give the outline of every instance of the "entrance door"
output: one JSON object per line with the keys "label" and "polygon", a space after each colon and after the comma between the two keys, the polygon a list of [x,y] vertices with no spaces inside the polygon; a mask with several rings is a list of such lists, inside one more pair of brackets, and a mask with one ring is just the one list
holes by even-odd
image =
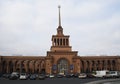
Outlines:
{"label": "entrance door", "polygon": [[68,73],[68,60],[64,59],[60,59],[58,62],[58,72],[59,74],[63,74]]}

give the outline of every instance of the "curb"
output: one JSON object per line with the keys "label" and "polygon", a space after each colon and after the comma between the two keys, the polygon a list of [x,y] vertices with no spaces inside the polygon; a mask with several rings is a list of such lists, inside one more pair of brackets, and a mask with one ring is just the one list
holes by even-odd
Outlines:
{"label": "curb", "polygon": [[108,79],[104,80],[96,81],[85,83],[86,84],[98,84],[107,82],[120,81],[120,78],[116,78],[118,79]]}

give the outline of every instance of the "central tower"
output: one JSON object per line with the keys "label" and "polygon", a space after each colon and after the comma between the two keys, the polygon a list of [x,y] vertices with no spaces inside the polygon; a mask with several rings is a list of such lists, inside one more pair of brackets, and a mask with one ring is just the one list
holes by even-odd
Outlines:
{"label": "central tower", "polygon": [[69,35],[64,35],[62,26],[61,25],[61,19],[60,8],[62,7],[58,6],[58,10],[59,18],[58,22],[59,24],[58,23],[57,33],[56,35],[52,35],[52,45],[50,49],[50,51],[47,51],[46,64],[45,62],[46,66],[46,69],[45,69],[47,73],[51,74],[52,73],[58,73],[62,74],[69,73],[75,73],[79,70],[81,69],[79,67],[80,61],[78,58],[77,53],[79,52],[75,51],[72,51],[72,49],[70,45],[69,44]]}
{"label": "central tower", "polygon": [[61,21],[60,8],[62,7],[58,6],[59,18],[59,24],[57,30],[57,34],[52,36],[52,42],[51,51],[71,51],[71,46],[69,46],[69,35],[64,35],[63,33],[63,29],[61,25]]}

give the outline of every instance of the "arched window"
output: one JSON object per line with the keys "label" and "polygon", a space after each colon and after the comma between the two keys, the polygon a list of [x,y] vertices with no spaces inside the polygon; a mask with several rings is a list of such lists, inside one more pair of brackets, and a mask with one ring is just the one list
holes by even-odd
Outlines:
{"label": "arched window", "polygon": [[52,45],[56,46],[56,39],[54,39],[54,44]]}
{"label": "arched window", "polygon": [[65,39],[63,39],[63,45],[65,45]]}
{"label": "arched window", "polygon": [[66,39],[66,45],[68,45],[68,39]]}
{"label": "arched window", "polygon": [[60,39],[60,45],[62,45],[62,39]]}

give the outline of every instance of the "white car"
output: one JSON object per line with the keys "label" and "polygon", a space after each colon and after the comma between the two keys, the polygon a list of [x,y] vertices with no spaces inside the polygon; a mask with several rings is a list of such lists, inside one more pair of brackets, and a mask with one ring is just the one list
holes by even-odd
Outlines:
{"label": "white car", "polygon": [[26,73],[21,73],[20,76],[20,80],[26,80],[27,78],[27,77]]}
{"label": "white car", "polygon": [[54,78],[55,76],[52,74],[49,75],[50,78]]}
{"label": "white car", "polygon": [[11,76],[15,76],[19,78],[19,73],[17,72],[13,72],[12,71]]}
{"label": "white car", "polygon": [[84,73],[82,73],[78,75],[78,78],[86,78],[88,76]]}

